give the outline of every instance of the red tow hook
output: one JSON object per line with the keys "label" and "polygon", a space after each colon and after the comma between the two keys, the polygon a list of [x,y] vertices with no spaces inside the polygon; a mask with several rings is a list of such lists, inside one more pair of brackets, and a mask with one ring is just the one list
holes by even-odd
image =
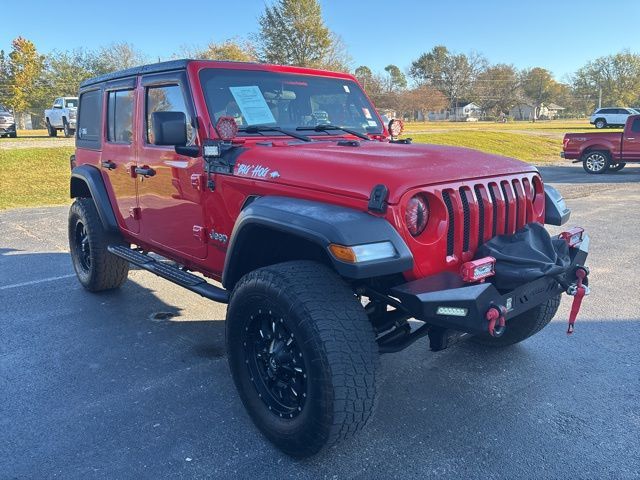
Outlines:
{"label": "red tow hook", "polygon": [[505,316],[508,310],[503,306],[499,306],[493,305],[488,309],[486,314],[486,318],[489,322],[488,329],[489,334],[493,337],[501,337],[504,333],[506,329],[506,323]]}
{"label": "red tow hook", "polygon": [[568,326],[567,335],[571,335],[574,331],[574,325],[582,303],[583,298],[590,293],[588,286],[583,283],[589,273],[587,268],[581,266],[576,268],[576,276],[577,280],[575,285],[571,285],[567,290],[567,294],[574,297],[570,313]]}

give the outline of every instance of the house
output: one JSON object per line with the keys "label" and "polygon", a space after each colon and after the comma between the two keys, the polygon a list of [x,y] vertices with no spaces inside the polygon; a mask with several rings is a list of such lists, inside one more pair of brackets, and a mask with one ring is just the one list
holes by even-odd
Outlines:
{"label": "house", "polygon": [[427,117],[429,121],[443,121],[447,120],[452,121],[476,121],[482,117],[483,111],[480,106],[472,102],[464,101],[459,101],[451,108],[427,112],[426,118]]}
{"label": "house", "polygon": [[549,103],[548,105],[542,104],[538,107],[537,118],[535,115],[535,106],[528,103],[520,103],[510,109],[509,114],[514,120],[526,120],[530,121],[536,119],[557,119],[565,108],[553,103]]}

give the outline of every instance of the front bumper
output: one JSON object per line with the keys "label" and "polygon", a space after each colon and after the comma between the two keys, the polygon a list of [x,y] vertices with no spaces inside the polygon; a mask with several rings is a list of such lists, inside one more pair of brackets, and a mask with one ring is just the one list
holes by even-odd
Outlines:
{"label": "front bumper", "polygon": [[[589,247],[589,237],[585,234],[581,243],[570,250],[571,264],[559,278],[545,276],[507,292],[501,292],[488,282],[472,284],[463,282],[459,275],[447,272],[413,281],[393,288],[392,295],[398,298],[414,317],[429,324],[473,334],[487,333],[489,324],[485,314],[491,307],[504,306],[507,311],[505,318],[509,320],[545,302],[550,298],[566,291],[567,287],[575,282],[576,277],[575,272],[577,267],[585,265]],[[463,316],[437,314],[439,310],[466,312]]]}
{"label": "front bumper", "polygon": [[16,131],[16,125],[17,124],[14,123],[10,124],[0,124],[0,134],[4,134],[15,133]]}

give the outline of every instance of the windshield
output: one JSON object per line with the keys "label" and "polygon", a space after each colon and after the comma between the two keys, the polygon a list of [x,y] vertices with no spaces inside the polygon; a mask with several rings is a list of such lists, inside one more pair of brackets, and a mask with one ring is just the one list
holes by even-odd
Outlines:
{"label": "windshield", "polygon": [[66,107],[69,108],[77,108],[78,104],[78,100],[76,99],[67,99],[66,101],[65,99]]}
{"label": "windshield", "polygon": [[320,125],[332,125],[353,130],[361,133],[380,134],[383,129],[374,109],[355,81],[335,78],[264,71],[205,69],[199,74],[208,109],[214,123],[221,117],[230,116],[235,119],[241,133],[247,126],[256,125],[274,126],[285,129],[294,130],[300,127],[314,127]]}

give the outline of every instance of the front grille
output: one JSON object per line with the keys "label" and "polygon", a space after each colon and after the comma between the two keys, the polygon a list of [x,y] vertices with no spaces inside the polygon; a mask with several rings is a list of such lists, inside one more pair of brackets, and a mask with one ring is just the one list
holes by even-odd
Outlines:
{"label": "front grille", "polygon": [[533,187],[528,179],[515,179],[511,181],[491,182],[484,184],[475,184],[471,188],[445,189],[442,193],[442,198],[446,208],[448,217],[447,236],[447,256],[455,256],[459,259],[464,255],[474,254],[477,247],[489,239],[497,235],[505,234],[509,235],[514,233],[532,220]]}
{"label": "front grille", "polygon": [[450,195],[448,191],[443,191],[443,200],[445,204],[447,211],[449,219],[448,229],[447,234],[447,256],[453,255],[454,251],[454,243],[455,221],[454,212],[452,204]]}

